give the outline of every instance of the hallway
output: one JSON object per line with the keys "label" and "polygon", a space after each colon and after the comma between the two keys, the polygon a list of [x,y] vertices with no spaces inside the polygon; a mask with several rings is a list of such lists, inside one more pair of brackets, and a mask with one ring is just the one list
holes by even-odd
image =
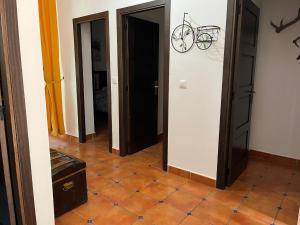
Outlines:
{"label": "hallway", "polygon": [[138,225],[142,224],[147,225],[217,225],[226,224],[259,225],[281,224],[296,225],[297,221],[300,201],[300,169],[273,165],[267,162],[252,159],[246,171],[233,186],[225,191],[218,190],[203,184],[194,182],[178,176],[161,171],[161,145],[157,145],[136,154],[123,158],[108,152],[106,138],[99,136],[95,139],[85,144],[79,144],[61,139],[50,137],[51,147],[84,160],[87,164],[87,174],[89,197],[88,203],[56,219],[56,225],[82,225],[86,224],[103,225],[127,225],[131,224]]}

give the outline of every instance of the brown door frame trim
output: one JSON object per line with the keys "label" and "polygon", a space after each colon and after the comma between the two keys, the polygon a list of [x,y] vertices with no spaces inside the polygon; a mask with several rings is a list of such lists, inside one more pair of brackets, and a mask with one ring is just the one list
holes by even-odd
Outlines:
{"label": "brown door frame trim", "polygon": [[78,117],[79,135],[79,139],[80,143],[86,143],[86,134],[85,117],[84,94],[83,74],[82,57],[81,29],[81,24],[84,23],[102,19],[105,21],[106,48],[106,54],[107,76],[107,81],[108,103],[108,118],[109,140],[109,151],[112,152],[112,125],[111,92],[111,83],[110,60],[110,45],[109,40],[110,42],[109,35],[109,15],[108,11],[99,13],[93,14],[73,19],[74,38],[75,52],[76,73],[77,93]]}
{"label": "brown door frame trim", "polygon": [[230,138],[231,116],[232,91],[233,85],[233,78],[235,54],[235,50],[236,30],[238,19],[238,14],[239,0],[228,0],[226,30],[225,41],[224,64],[223,73],[222,94],[221,103],[220,126],[219,137],[218,158],[217,175],[217,179],[216,186],[221,189],[225,189],[227,184],[228,160],[228,155]]}
{"label": "brown door frame trim", "polygon": [[16,0],[2,0],[0,4],[1,23],[3,42],[3,51],[4,61],[3,63],[5,72],[2,84],[4,86],[3,91],[4,102],[6,106],[6,112],[5,116],[7,120],[7,139],[10,144],[9,152],[10,154],[10,165],[13,176],[13,190],[15,190],[14,202],[17,219],[19,224],[25,224],[36,225],[36,218],[33,191],[29,144],[28,135],[26,111],[24,93],[23,79],[21,59],[19,38],[18,23]]}
{"label": "brown door frame trim", "polygon": [[118,62],[119,96],[119,112],[120,140],[120,156],[126,156],[128,151],[127,146],[128,123],[127,116],[127,110],[126,105],[127,99],[125,98],[126,94],[126,85],[128,78],[125,71],[125,57],[126,48],[123,29],[124,27],[125,16],[133,13],[145,11],[158,8],[164,8],[165,14],[165,25],[164,23],[165,33],[164,42],[165,46],[164,57],[164,62],[166,66],[164,68],[164,93],[163,102],[164,100],[163,113],[163,159],[162,161],[164,170],[167,170],[168,156],[168,122],[169,114],[168,116],[169,104],[169,76],[170,34],[170,20],[171,0],[158,0],[154,1],[119,9],[117,9],[117,20],[118,54]]}

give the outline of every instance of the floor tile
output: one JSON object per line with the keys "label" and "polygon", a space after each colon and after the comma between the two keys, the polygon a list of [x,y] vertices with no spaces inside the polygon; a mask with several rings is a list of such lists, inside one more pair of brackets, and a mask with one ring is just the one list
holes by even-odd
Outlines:
{"label": "floor tile", "polygon": [[148,196],[149,196],[154,199],[159,200],[163,200],[169,196],[172,193],[176,191],[176,189],[172,187],[161,184],[157,182],[151,184],[145,188],[141,190],[142,193]]}
{"label": "floor tile", "polygon": [[115,202],[120,202],[126,199],[131,196],[134,192],[135,191],[126,188],[119,184],[115,183],[115,184],[110,185],[105,188],[101,191],[101,194]]}
{"label": "floor tile", "polygon": [[206,225],[206,223],[205,223],[200,219],[197,218],[193,216],[189,216],[187,217],[186,217],[180,225]]}
{"label": "floor tile", "polygon": [[176,175],[170,174],[168,172],[168,174],[158,179],[158,182],[163,184],[177,188],[181,187],[183,185],[188,181],[187,179]]}
{"label": "floor tile", "polygon": [[170,205],[165,203],[160,203],[162,204],[158,204],[147,211],[143,216],[144,216],[144,220],[142,221],[137,222],[136,224],[143,224],[162,225],[178,225],[186,216],[186,214]]}
{"label": "floor tile", "polygon": [[106,188],[108,186],[114,184],[114,182],[113,180],[104,178],[100,176],[96,176],[98,177],[95,177],[88,179],[88,190],[89,190],[93,192],[99,192]]}
{"label": "floor tile", "polygon": [[111,210],[113,206],[113,202],[112,202],[108,200],[102,196],[97,196],[96,198],[90,199],[89,200],[87,203],[75,209],[74,212],[79,215],[83,218],[87,220],[88,219],[92,219],[96,218],[99,214],[99,212],[107,212]]}
{"label": "floor tile", "polygon": [[124,178],[123,177],[120,181],[120,185],[121,184],[125,187],[129,189],[135,190],[134,191],[143,189],[144,188],[154,182],[152,178],[142,175],[138,175],[138,174],[136,175],[132,175],[128,177]]}
{"label": "floor tile", "polygon": [[57,218],[55,222],[56,225],[82,225],[87,221],[80,216],[73,212],[68,212],[70,213],[67,213],[62,216]]}
{"label": "floor tile", "polygon": [[[103,132],[93,140],[89,140],[86,144],[81,144],[65,139],[49,137],[51,147],[79,158],[87,162],[87,177],[89,202],[56,219],[56,225],[86,225],[89,219],[93,220],[94,225],[116,224],[155,225],[195,225],[215,225],[222,224],[261,225],[270,225],[277,214],[276,225],[296,225],[300,201],[300,170],[295,168],[273,164],[262,160],[251,159],[247,168],[234,184],[224,191],[165,172],[161,168],[162,144],[158,144],[135,154],[126,157],[122,157],[109,153],[107,134]],[[282,210],[277,210],[280,205]]]}
{"label": "floor tile", "polygon": [[104,170],[103,170],[101,174],[102,174],[101,176],[108,179],[119,180],[121,180],[123,178],[128,177],[132,175],[134,171],[130,170],[129,169],[125,170],[121,168],[108,168]]}
{"label": "floor tile", "polygon": [[123,201],[119,203],[120,206],[137,215],[143,215],[144,213],[155,205],[158,204],[157,201],[141,193],[136,193],[131,196]]}
{"label": "floor tile", "polygon": [[167,173],[159,169],[148,166],[143,168],[142,169],[141,171],[137,171],[139,175],[140,174],[151,178],[154,180],[157,180],[167,174]]}
{"label": "floor tile", "polygon": [[268,225],[272,224],[273,221],[266,222],[262,221],[257,218],[253,217],[250,217],[241,213],[236,213],[238,214],[233,215],[231,219],[229,224],[232,225]]}
{"label": "floor tile", "polygon": [[107,212],[101,212],[99,216],[94,220],[94,225],[129,225],[133,223],[136,219],[136,216],[123,209],[119,207],[113,207],[112,209]]}
{"label": "floor tile", "polygon": [[190,194],[180,191],[176,191],[168,197],[165,201],[165,202],[170,204],[179,209],[185,212],[189,212],[193,210],[194,208],[200,204],[201,200],[201,199],[194,196]]}
{"label": "floor tile", "polygon": [[[251,221],[255,221],[255,223],[260,224],[272,224],[276,215],[277,210],[276,208],[271,211],[264,210],[263,208],[259,208],[245,205],[242,205],[239,210],[238,216],[236,220],[239,221],[242,217],[242,219],[247,218],[251,218]],[[266,211],[268,212],[263,212]]]}
{"label": "floor tile", "polygon": [[283,202],[281,207],[283,208],[280,210],[276,219],[276,222],[279,222],[291,225],[296,225],[298,221],[299,206],[297,203],[286,198]]}
{"label": "floor tile", "polygon": [[270,192],[266,193],[267,192],[258,193],[250,192],[249,196],[241,207],[240,211],[247,215],[251,217],[255,217],[260,218],[260,220],[265,222],[267,223],[274,218],[283,198],[283,197],[284,196],[274,192]]}
{"label": "floor tile", "polygon": [[233,213],[232,209],[224,205],[217,201],[213,200],[205,200],[194,210],[192,211],[192,215],[203,221],[204,224],[222,225],[227,224],[228,221],[230,217]]}
{"label": "floor tile", "polygon": [[189,181],[181,187],[180,188],[181,191],[189,193],[197,197],[202,198],[208,195],[208,194],[214,189],[206,185],[199,183],[191,181]]}
{"label": "floor tile", "polygon": [[235,191],[219,190],[215,190],[209,197],[209,199],[213,199],[220,202],[221,203],[227,206],[232,209],[234,209],[238,207],[242,202],[244,200],[244,196],[243,196],[239,194],[234,192]]}

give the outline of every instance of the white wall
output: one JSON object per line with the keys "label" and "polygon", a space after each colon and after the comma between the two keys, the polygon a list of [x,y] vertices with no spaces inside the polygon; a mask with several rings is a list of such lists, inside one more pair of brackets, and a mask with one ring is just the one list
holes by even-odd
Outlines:
{"label": "white wall", "polygon": [[164,94],[163,96],[164,74],[164,9],[162,8],[133,14],[131,16],[142,19],[159,24],[159,61],[158,82],[158,87],[159,85],[158,94],[158,114],[157,129],[157,133],[159,134],[163,134],[163,102]]}
{"label": "white wall", "polygon": [[298,36],[300,36],[300,23],[279,34],[275,33],[274,29],[270,25],[270,20],[273,20],[277,25],[283,17],[286,23],[296,17],[300,4],[299,0],[264,0],[262,3],[259,35],[256,70],[255,87],[256,92],[253,103],[252,122],[250,144],[251,149],[257,150],[277,155],[300,159],[300,141],[299,137],[300,129],[300,90],[299,86],[300,82],[300,61],[295,60],[300,53],[300,49],[293,45],[292,41]]}
{"label": "white wall", "polygon": [[92,63],[91,40],[91,24],[89,23],[85,23],[81,25],[82,50],[82,57],[83,69],[84,91],[85,115],[86,134],[95,134],[94,115],[93,91]]}
{"label": "white wall", "polygon": [[52,182],[50,161],[49,144],[46,111],[44,85],[40,35],[38,7],[38,0],[17,0],[18,17],[20,41],[22,66],[26,108],[30,153],[32,174],[33,184],[34,198],[36,210],[37,224],[40,225],[54,225],[54,214],[52,194]]}
{"label": "white wall", "polygon": [[[170,80],[169,133],[169,165],[181,168],[213,178],[216,178],[220,110],[224,44],[223,37],[219,42],[209,50],[205,52],[195,49],[185,54],[180,54],[171,49],[170,54]],[[117,50],[116,9],[145,2],[145,0],[64,0],[58,1],[58,9],[61,47],[62,71],[65,78],[65,82],[66,128],[68,134],[78,136],[75,68],[72,18],[109,10],[110,26],[110,46],[112,85],[112,112],[113,134],[113,148],[119,148],[119,134],[118,87],[117,83],[118,75]],[[194,20],[202,25],[215,24],[225,28],[226,18],[227,0],[212,0],[208,1],[202,0],[172,0],[171,13],[171,31],[182,22],[183,12],[189,12]],[[179,83],[182,79],[187,80],[188,89],[179,89]]]}

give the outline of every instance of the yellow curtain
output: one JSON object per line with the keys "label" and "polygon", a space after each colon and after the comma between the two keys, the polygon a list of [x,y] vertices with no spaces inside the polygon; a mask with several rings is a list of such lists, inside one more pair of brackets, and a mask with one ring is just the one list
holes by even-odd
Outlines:
{"label": "yellow curtain", "polygon": [[65,133],[62,105],[61,82],[60,72],[59,57],[58,30],[57,23],[56,0],[39,0],[40,27],[41,31],[41,39],[43,60],[44,70],[44,77],[46,85],[45,89],[47,112],[47,116],[49,133],[55,136],[62,135]]}

